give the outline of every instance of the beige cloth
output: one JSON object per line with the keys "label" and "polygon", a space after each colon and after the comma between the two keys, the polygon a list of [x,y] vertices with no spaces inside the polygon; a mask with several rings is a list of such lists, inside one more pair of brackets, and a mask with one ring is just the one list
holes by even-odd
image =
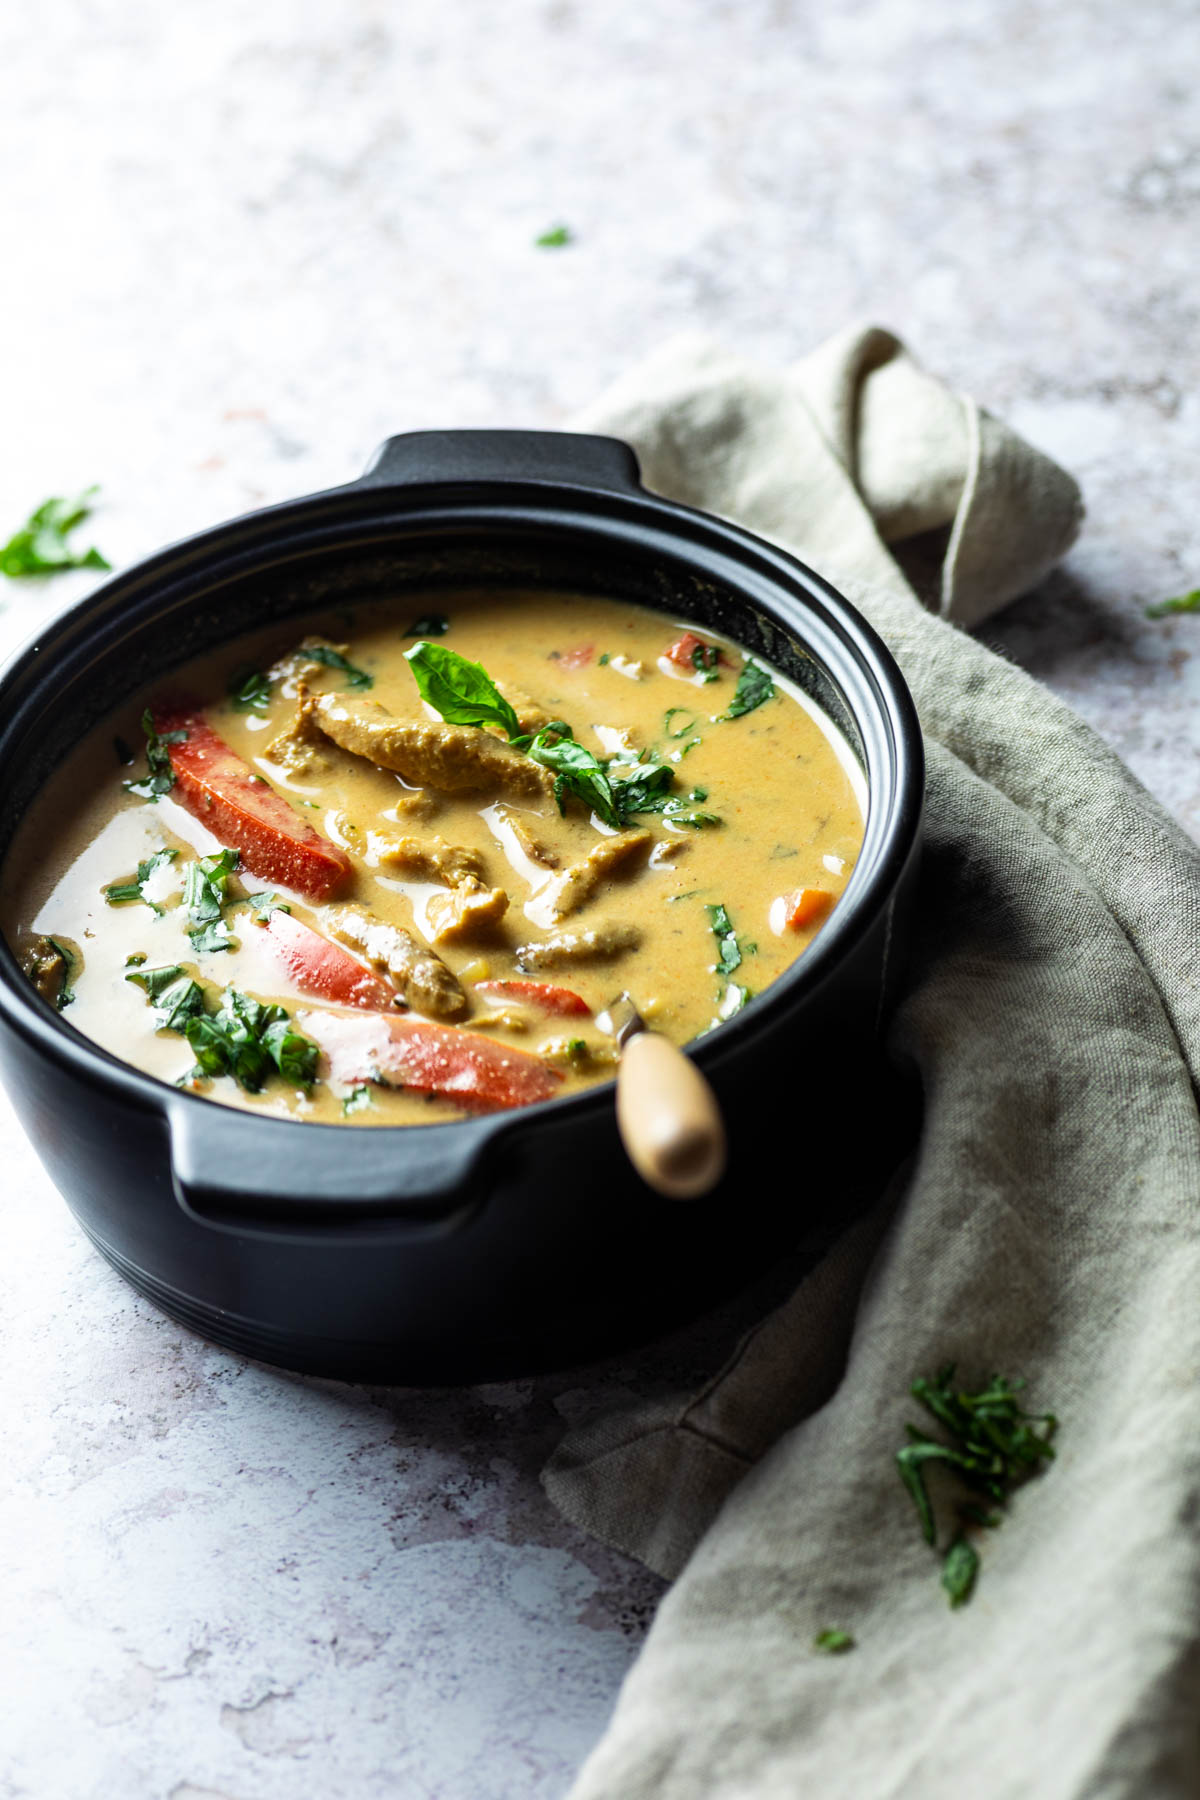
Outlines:
{"label": "beige cloth", "polygon": [[[893,337],[874,330],[842,336],[781,377],[692,342],[671,348],[625,382],[581,423],[629,439],[654,486],[784,541],[853,595],[888,640],[917,698],[929,749],[927,845],[907,987],[890,1034],[894,1054],[917,1065],[926,1112],[915,1162],[878,1206],[698,1393],[659,1397],[576,1428],[546,1471],[547,1490],[569,1517],[677,1580],[570,1800],[1096,1800],[1200,1793],[1200,1134],[1193,1080],[1200,1063],[1200,854],[1082,722],[1031,679],[916,603],[884,544],[903,532],[949,526],[939,609],[971,622],[1036,578],[1071,541],[1080,515],[1074,483],[1011,434],[919,372]],[[951,1613],[892,1460],[910,1418],[909,1379],[953,1358],[965,1377],[1026,1374],[1032,1402],[1062,1416],[1059,1460],[1017,1495],[1003,1529],[986,1534],[977,1596]],[[853,1632],[858,1648],[838,1658],[814,1652],[814,1633],[832,1625]]]}

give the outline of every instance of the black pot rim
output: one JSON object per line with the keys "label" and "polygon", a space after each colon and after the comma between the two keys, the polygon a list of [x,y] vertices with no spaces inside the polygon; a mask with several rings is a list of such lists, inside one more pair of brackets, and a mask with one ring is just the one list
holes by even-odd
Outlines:
{"label": "black pot rim", "polygon": [[[915,706],[890,652],[867,621],[830,583],[786,551],[737,525],[649,493],[639,485],[636,459],[624,443],[563,433],[450,432],[409,434],[386,442],[362,479],[243,515],[172,544],[103,582],[35,635],[0,672],[0,767],[22,708],[46,679],[47,665],[84,652],[92,635],[182,577],[191,584],[193,598],[247,571],[311,556],[331,534],[349,546],[347,527],[363,527],[352,543],[385,542],[416,512],[428,527],[626,534],[639,550],[702,568],[773,616],[824,667],[845,696],[863,739],[867,760],[868,814],[862,854],[838,906],[816,941],[745,1010],[686,1047],[708,1074],[750,1048],[766,1019],[796,1007],[831,976],[888,902],[919,838],[924,786],[923,746]],[[245,1113],[170,1086],[104,1050],[40,1001],[0,935],[0,1020],[47,1055],[134,1106],[159,1112],[187,1137],[217,1131],[220,1114],[253,1120],[256,1131],[346,1136],[344,1127]],[[509,1112],[425,1126],[377,1126],[352,1134],[385,1153],[385,1142],[432,1148],[433,1134],[454,1133],[472,1167],[487,1146],[517,1133],[536,1132],[543,1118],[589,1118],[612,1105],[612,1082],[601,1082],[578,1093]],[[396,1198],[365,1191],[358,1200],[363,1211],[387,1213]]]}

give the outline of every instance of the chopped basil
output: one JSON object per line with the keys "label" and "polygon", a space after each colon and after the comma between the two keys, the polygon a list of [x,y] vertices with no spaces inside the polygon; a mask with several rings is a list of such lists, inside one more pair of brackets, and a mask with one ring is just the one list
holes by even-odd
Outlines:
{"label": "chopped basil", "polygon": [[493,726],[503,730],[510,741],[520,738],[520,725],[515,711],[479,663],[472,662],[455,651],[421,640],[405,653],[421,696],[446,721],[453,724],[482,727]]}
{"label": "chopped basil", "polygon": [[606,652],[602,652],[598,658],[598,666],[607,666],[610,661],[610,653]]}
{"label": "chopped basil", "polygon": [[856,1648],[856,1641],[850,1633],[836,1628],[828,1628],[819,1632],[814,1639],[814,1648],[829,1654],[840,1654]]}
{"label": "chopped basil", "polygon": [[1145,608],[1145,615],[1151,619],[1159,619],[1171,614],[1192,612],[1200,609],[1200,586],[1187,593],[1152,604]]}
{"label": "chopped basil", "polygon": [[[933,1377],[914,1380],[910,1392],[943,1429],[952,1442],[931,1438],[922,1428],[907,1426],[909,1441],[896,1455],[901,1480],[912,1498],[924,1538],[933,1547],[938,1539],[935,1518],[926,1483],[926,1470],[936,1462],[948,1467],[962,1484],[1003,1509],[1014,1488],[1053,1459],[1057,1421],[1053,1414],[1036,1415],[1023,1409],[1017,1398],[1025,1383],[994,1375],[980,1392],[972,1394],[955,1387],[955,1365],[946,1365]],[[959,1529],[945,1556],[941,1580],[954,1607],[970,1597],[978,1570],[978,1555]],[[995,1527],[1000,1518],[971,1503],[958,1506],[959,1524],[968,1522],[982,1528]]]}
{"label": "chopped basil", "polygon": [[291,904],[281,901],[274,892],[266,890],[246,895],[246,903],[251,909],[255,923],[265,924],[274,911],[291,912]]}
{"label": "chopped basil", "polygon": [[284,1007],[262,1003],[230,987],[221,994],[215,1012],[206,1010],[204,989],[178,966],[129,973],[126,979],[143,987],[159,1014],[160,1025],[185,1037],[197,1061],[194,1073],[204,1077],[232,1076],[246,1092],[259,1092],[272,1072],[307,1090],[315,1081],[319,1047],[296,1029]]}
{"label": "chopped basil", "polygon": [[592,752],[575,742],[571,728],[562,721],[553,721],[536,734],[529,746],[529,755],[555,774],[554,793],[560,812],[565,810],[565,795],[571,793],[612,828],[619,828],[623,821],[615,795],[616,791],[603,765]]}
{"label": "chopped basil", "polygon": [[[679,740],[687,736],[698,724],[698,715],[686,707],[670,707],[664,715],[663,728],[666,736],[673,740]],[[677,728],[674,727],[672,721],[681,716],[685,722]]]}
{"label": "chopped basil", "polygon": [[369,1086],[364,1084],[356,1087],[342,1100],[342,1112],[345,1117],[367,1109],[373,1105],[373,1098]]}
{"label": "chopped basil", "polygon": [[109,570],[112,566],[94,546],[82,553],[72,550],[67,540],[72,532],[91,515],[93,498],[99,490],[93,485],[71,499],[56,497],[48,499],[32,512],[27,520],[0,549],[0,574],[13,578],[52,574],[75,569]]}
{"label": "chopped basil", "polygon": [[303,645],[303,654],[310,659],[344,674],[347,678],[347,687],[356,690],[370,689],[374,684],[374,676],[350,663],[335,647],[321,643]]}
{"label": "chopped basil", "polygon": [[941,1584],[948,1594],[950,1607],[957,1608],[971,1596],[979,1569],[979,1556],[973,1545],[961,1533],[952,1543],[944,1558],[941,1576]]}
{"label": "chopped basil", "polygon": [[445,635],[451,626],[447,615],[432,613],[421,616],[412,623],[404,634],[405,638],[418,638],[422,639]]}
{"label": "chopped basil", "polygon": [[70,949],[59,940],[50,937],[45,940],[62,963],[62,971],[59,980],[59,985],[53,1001],[56,1010],[61,1012],[76,1000],[76,994],[70,984],[77,959]]}
{"label": "chopped basil", "polygon": [[176,781],[167,746],[186,741],[188,734],[183,728],[161,734],[156,733],[152,712],[147,708],[142,715],[141,724],[146,738],[147,776],[138,782],[124,783],[125,788],[150,802],[169,792]]}
{"label": "chopped basil", "polygon": [[170,864],[179,853],[173,848],[161,848],[138,864],[135,878],[131,881],[108,884],[103,890],[108,904],[117,905],[140,901],[149,906],[156,915],[161,917],[165,909],[147,896],[145,886],[158,870]]}
{"label": "chopped basil", "polygon": [[534,241],[535,247],[546,248],[558,248],[565,247],[573,241],[573,235],[567,224],[559,223],[547,229],[537,236]]}
{"label": "chopped basil", "polygon": [[717,717],[721,720],[731,720],[745,715],[775,696],[776,690],[771,674],[748,658],[739,675],[733,699],[728,709]]}
{"label": "chopped basil", "polygon": [[709,904],[705,909],[709,916],[713,933],[717,940],[719,953],[715,969],[717,973],[728,975],[734,973],[742,964],[742,952],[726,907],[722,904]]}
{"label": "chopped basil", "polygon": [[233,706],[240,711],[265,711],[270,704],[272,687],[269,677],[259,670],[242,668],[232,675],[228,685],[228,697]]}
{"label": "chopped basil", "polygon": [[228,888],[229,877],[238,869],[240,858],[237,849],[225,849],[214,855],[200,858],[188,864],[185,873],[183,901],[191,923],[188,935],[196,952],[232,950],[235,943],[222,919],[222,909],[229,901]]}

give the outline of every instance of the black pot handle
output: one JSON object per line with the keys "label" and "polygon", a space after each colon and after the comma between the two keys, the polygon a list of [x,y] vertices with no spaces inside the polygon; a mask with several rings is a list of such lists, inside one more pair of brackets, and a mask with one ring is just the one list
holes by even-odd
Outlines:
{"label": "black pot handle", "polygon": [[509,430],[417,431],[388,438],[373,455],[358,485],[411,485],[419,483],[531,481],[611,490],[628,493],[641,491],[638,461],[630,446],[614,438],[571,433]]}
{"label": "black pot handle", "polygon": [[385,1128],[297,1125],[182,1097],[168,1110],[173,1188],[182,1210],[202,1223],[238,1233],[287,1234],[380,1224],[407,1227],[423,1235],[455,1228],[476,1210],[485,1192],[480,1168],[501,1128],[496,1118],[406,1128],[403,1133]]}

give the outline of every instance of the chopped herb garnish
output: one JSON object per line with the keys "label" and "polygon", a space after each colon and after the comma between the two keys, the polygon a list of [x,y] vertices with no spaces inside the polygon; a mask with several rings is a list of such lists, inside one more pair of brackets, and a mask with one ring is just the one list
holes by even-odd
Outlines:
{"label": "chopped herb garnish", "polygon": [[[953,1440],[948,1444],[911,1425],[907,1427],[910,1442],[897,1453],[897,1468],[916,1508],[924,1538],[933,1547],[937,1540],[936,1523],[926,1484],[926,1467],[939,1462],[952,1470],[963,1485],[1003,1508],[1014,1488],[1053,1459],[1057,1421],[1052,1414],[1037,1415],[1023,1410],[1017,1397],[1025,1383],[995,1375],[979,1394],[970,1394],[954,1386],[955,1365],[945,1365],[934,1378],[917,1378],[910,1391]],[[978,1556],[959,1530],[947,1551],[942,1576],[952,1607],[963,1603],[972,1591],[978,1567]],[[985,1515],[977,1505],[965,1504],[958,1507],[959,1519],[985,1528],[1000,1523],[995,1515]]]}
{"label": "chopped herb garnish", "polygon": [[742,963],[742,953],[727,909],[723,904],[707,905],[705,909],[709,916],[713,933],[717,940],[719,955],[715,972],[727,975],[736,971]]}
{"label": "chopped herb garnish", "polygon": [[246,896],[246,903],[251,909],[255,923],[265,924],[274,911],[291,912],[290,904],[282,901],[274,892],[265,890]]}
{"label": "chopped herb garnish", "polygon": [[347,686],[356,690],[370,689],[374,684],[374,676],[351,663],[332,646],[321,643],[307,643],[303,648],[304,655],[314,661],[343,673],[347,678]]}
{"label": "chopped herb garnish", "polygon": [[479,663],[473,662],[454,651],[425,641],[419,641],[405,654],[422,698],[446,721],[453,724],[482,727],[493,726],[503,730],[510,741],[521,737],[519,720],[514,709]]}
{"label": "chopped herb garnish", "polygon": [[573,241],[573,236],[569,227],[565,224],[559,223],[549,228],[536,237],[534,241],[535,247],[546,248],[558,248],[565,247]]}
{"label": "chopped herb garnish", "polygon": [[342,1111],[344,1116],[349,1116],[372,1107],[373,1100],[370,1088],[366,1085],[361,1085],[354,1088],[342,1101]]}
{"label": "chopped herb garnish", "polygon": [[95,546],[82,553],[72,550],[67,540],[72,532],[91,515],[93,498],[99,490],[93,485],[72,499],[50,498],[32,512],[27,520],[0,549],[0,574],[13,578],[52,574],[74,569],[110,570],[111,565]]}
{"label": "chopped herb garnish", "polygon": [[69,984],[77,958],[68,947],[52,937],[42,936],[37,939],[24,963],[24,971],[40,996],[61,1013],[77,997]]}
{"label": "chopped herb garnish", "polygon": [[432,613],[421,616],[412,623],[404,634],[405,638],[418,638],[422,639],[444,635],[448,632],[450,625],[449,618],[443,614]]}
{"label": "chopped herb garnish", "polygon": [[226,849],[214,855],[200,858],[188,864],[185,873],[183,900],[192,927],[187,934],[196,952],[232,950],[236,944],[222,920],[222,909],[229,902],[228,879],[239,867],[240,857],[237,849]]}
{"label": "chopped herb garnish", "polygon": [[819,1632],[814,1639],[814,1648],[829,1654],[840,1654],[856,1648],[856,1641],[850,1633],[836,1628],[829,1628]]}
{"label": "chopped herb garnish", "polygon": [[[668,709],[664,715],[663,728],[666,736],[673,740],[678,740],[687,736],[698,725],[698,715],[685,707],[673,707]],[[674,727],[672,721],[679,717],[683,717],[683,725]]]}
{"label": "chopped herb garnish", "polygon": [[623,822],[617,803],[615,788],[603,765],[592,752],[576,742],[570,727],[562,721],[553,721],[536,734],[529,746],[529,755],[555,774],[554,793],[560,812],[565,811],[565,797],[569,792],[612,828],[618,828]]}
{"label": "chopped herb garnish", "polygon": [[149,906],[157,916],[162,916],[164,909],[146,894],[145,887],[158,870],[170,864],[179,853],[173,848],[162,848],[138,864],[136,877],[132,881],[113,883],[103,889],[108,904],[117,905],[140,901]]}
{"label": "chopped herb garnish", "polygon": [[204,989],[178,966],[133,972],[125,978],[143,987],[159,1014],[160,1026],[185,1036],[196,1058],[196,1074],[206,1077],[231,1075],[246,1092],[258,1092],[274,1070],[285,1079],[307,1090],[315,1081],[319,1047],[296,1029],[284,1007],[264,1004],[231,988],[221,993],[216,1011],[206,1010]]}
{"label": "chopped herb garnish", "polygon": [[259,670],[243,668],[232,675],[228,685],[228,697],[235,709],[242,711],[265,711],[270,705],[272,685],[267,675]]}
{"label": "chopped herb garnish", "polygon": [[733,699],[728,709],[718,716],[720,720],[731,720],[742,716],[754,710],[775,695],[776,689],[770,673],[751,660],[747,660],[739,675]]}
{"label": "chopped herb garnish", "polygon": [[1145,608],[1145,615],[1151,619],[1159,619],[1171,614],[1192,612],[1200,609],[1200,586],[1185,594],[1154,603]]}
{"label": "chopped herb garnish", "polygon": [[610,661],[610,653],[606,652],[602,652],[598,658],[598,666],[607,666]]}
{"label": "chopped herb garnish", "polygon": [[176,781],[167,746],[187,740],[188,732],[183,728],[161,734],[156,733],[152,712],[147,708],[142,715],[141,724],[146,737],[147,776],[137,783],[124,783],[127,790],[149,801],[156,799],[169,792]]}

